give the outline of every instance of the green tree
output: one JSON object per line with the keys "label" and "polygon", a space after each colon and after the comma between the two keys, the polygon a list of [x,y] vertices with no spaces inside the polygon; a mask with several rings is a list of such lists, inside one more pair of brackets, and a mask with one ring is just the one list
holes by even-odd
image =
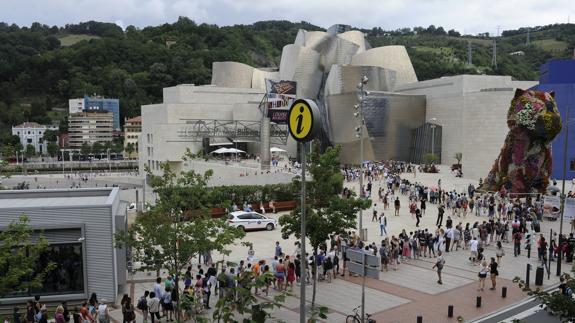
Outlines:
{"label": "green tree", "polygon": [[36,155],[36,151],[34,146],[30,144],[26,145],[25,156],[28,158],[32,157]]}
{"label": "green tree", "polygon": [[437,162],[438,161],[438,157],[435,154],[429,153],[423,155],[423,159],[424,163],[429,164],[433,164]]}
{"label": "green tree", "polygon": [[[136,270],[144,271],[153,270],[159,272],[160,268],[165,268],[178,280],[182,271],[190,262],[194,256],[207,251],[217,251],[225,255],[229,254],[228,246],[244,236],[244,232],[228,225],[225,218],[215,219],[210,216],[207,207],[208,188],[207,183],[213,172],[210,170],[203,174],[198,174],[193,171],[183,172],[178,175],[171,170],[168,163],[162,163],[163,174],[159,176],[152,175],[148,168],[149,183],[158,197],[155,205],[148,211],[137,216],[135,223],[129,228],[127,233],[120,233],[116,235],[117,245],[125,245],[132,249],[133,260],[143,265]],[[177,293],[179,287],[175,284]]]}
{"label": "green tree", "polygon": [[[326,243],[331,234],[345,234],[348,230],[356,227],[356,218],[360,209],[366,209],[371,205],[371,201],[358,199],[354,197],[348,199],[341,197],[344,179],[340,169],[339,155],[341,148],[328,148],[323,155],[316,152],[311,154],[309,171],[313,180],[306,184],[307,199],[306,212],[306,235],[313,249],[314,255],[318,253],[319,247]],[[279,222],[282,226],[282,236],[285,240],[292,234],[299,238],[301,237],[301,210],[299,206],[288,215],[284,215],[279,218]],[[314,275],[312,308],[315,304],[317,279]],[[317,273],[317,267],[313,271]]]}
{"label": "green tree", "polygon": [[33,244],[31,241],[33,231],[29,226],[29,221],[26,216],[22,216],[16,221],[12,221],[7,228],[0,232],[0,273],[1,277],[0,282],[0,298],[16,291],[42,287],[46,274],[54,268],[53,264],[50,264],[44,268],[38,268],[37,263],[40,256],[48,246],[48,241],[42,234]]}
{"label": "green tree", "polygon": [[59,151],[59,145],[53,142],[49,142],[47,146],[47,153],[52,157],[56,156],[57,155]]}
{"label": "green tree", "polygon": [[10,157],[15,157],[15,153],[16,151],[13,145],[5,145],[3,146],[2,147],[2,157],[5,159],[12,158]]}
{"label": "green tree", "polygon": [[135,144],[133,143],[128,143],[125,148],[125,151],[128,158],[131,158],[132,153],[135,151]]}
{"label": "green tree", "polygon": [[105,154],[105,145],[100,142],[96,142],[92,145],[92,149],[91,152],[96,156],[101,156],[104,152]]}
{"label": "green tree", "polygon": [[81,155],[86,156],[87,156],[92,152],[92,148],[88,142],[83,142],[83,143],[80,150]]}
{"label": "green tree", "polygon": [[44,132],[43,137],[44,141],[51,143],[57,142],[58,132],[58,131],[48,129]]}
{"label": "green tree", "polygon": [[460,165],[461,163],[462,157],[462,153],[460,152],[456,152],[458,153],[455,153],[454,158],[457,160],[457,164]]}

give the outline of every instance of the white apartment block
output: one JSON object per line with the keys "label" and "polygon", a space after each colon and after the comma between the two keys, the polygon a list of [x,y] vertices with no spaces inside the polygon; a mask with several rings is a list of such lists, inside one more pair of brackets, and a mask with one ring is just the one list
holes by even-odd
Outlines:
{"label": "white apartment block", "polygon": [[25,150],[28,145],[34,146],[36,152],[41,154],[46,152],[46,148],[47,144],[44,142],[43,137],[46,130],[58,130],[58,126],[48,125],[41,125],[35,122],[25,122],[21,124],[12,127],[12,134],[18,136],[22,145]]}

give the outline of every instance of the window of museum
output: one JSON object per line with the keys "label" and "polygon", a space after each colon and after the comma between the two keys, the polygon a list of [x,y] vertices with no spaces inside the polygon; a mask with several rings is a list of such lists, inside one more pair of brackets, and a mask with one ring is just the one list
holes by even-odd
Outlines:
{"label": "window of museum", "polygon": [[[48,272],[41,287],[37,288],[29,288],[17,291],[5,295],[1,298],[27,297],[38,295],[85,294],[84,277],[84,261],[82,243],[60,243],[49,245],[45,251],[40,256],[34,270],[42,270],[53,263],[53,269]],[[0,275],[5,275],[0,269]]]}

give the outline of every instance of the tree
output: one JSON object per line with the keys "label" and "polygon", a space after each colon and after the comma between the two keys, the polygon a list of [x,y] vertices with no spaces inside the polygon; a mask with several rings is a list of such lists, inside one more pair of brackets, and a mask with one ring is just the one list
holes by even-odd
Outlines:
{"label": "tree", "polygon": [[438,157],[435,154],[429,153],[423,155],[423,159],[424,163],[428,164],[432,164],[437,162],[438,161]]}
{"label": "tree", "polygon": [[59,150],[59,145],[53,142],[49,142],[47,146],[47,153],[52,157],[53,157],[58,154]]}
{"label": "tree", "polygon": [[87,156],[92,152],[92,148],[88,142],[83,142],[83,143],[80,150],[81,155],[86,156]]}
{"label": "tree", "polygon": [[[134,224],[125,232],[118,233],[115,238],[118,245],[123,245],[132,249],[133,261],[143,263],[137,270],[144,271],[153,270],[158,272],[162,268],[166,268],[177,282],[182,271],[190,262],[194,256],[209,251],[217,251],[225,255],[229,254],[228,246],[246,234],[242,231],[228,225],[225,218],[216,219],[209,216],[207,207],[208,193],[207,183],[213,172],[210,170],[203,174],[199,174],[193,171],[183,172],[178,175],[172,171],[168,163],[161,163],[163,174],[159,176],[152,175],[148,169],[146,170],[150,178],[149,183],[158,197],[155,205],[148,211],[138,216]],[[180,293],[176,282],[176,293]],[[178,310],[178,322],[180,314]]]}
{"label": "tree", "polygon": [[460,152],[456,152],[458,153],[455,153],[454,157],[457,161],[457,165],[460,165],[461,163],[462,157],[462,153]]}
{"label": "tree", "polygon": [[29,158],[36,155],[36,150],[34,146],[30,144],[29,144],[26,146],[25,155],[28,159]]}
{"label": "tree", "polygon": [[91,153],[95,155],[95,156],[97,155],[101,156],[105,151],[104,145],[100,142],[95,142],[92,146]]}
{"label": "tree", "polygon": [[53,143],[57,141],[58,133],[57,131],[49,129],[46,129],[43,135],[43,139],[47,142],[49,143]]}
{"label": "tree", "polygon": [[[312,247],[314,256],[318,254],[319,248],[334,234],[345,234],[348,230],[356,227],[356,216],[360,209],[366,209],[371,205],[371,201],[354,198],[342,198],[343,184],[344,179],[340,170],[339,154],[341,149],[338,145],[337,148],[328,148],[323,155],[316,151],[311,154],[309,171],[313,180],[306,184],[307,199],[306,212],[306,236],[309,240]],[[282,236],[285,240],[292,234],[299,238],[301,237],[301,207],[299,206],[288,215],[281,216],[279,222],[282,226]],[[314,276],[312,308],[315,304],[317,277]],[[314,260],[314,272],[317,272],[316,264]]]}
{"label": "tree", "polygon": [[22,216],[16,221],[12,221],[7,228],[0,232],[0,273],[1,277],[0,282],[0,298],[16,291],[42,287],[46,274],[55,267],[52,263],[44,268],[39,268],[37,264],[40,256],[48,248],[48,241],[42,234],[33,244],[31,241],[33,230],[28,226],[29,221],[26,216]]}
{"label": "tree", "polygon": [[[525,282],[516,276],[513,280],[520,288],[530,296],[534,296],[536,300],[540,302],[540,307],[544,308],[547,311],[559,316],[563,322],[570,322],[575,320],[575,302],[571,296],[563,295],[560,290],[544,291],[539,288],[534,290],[526,286]],[[560,276],[564,281],[567,287],[571,289],[572,291],[575,290],[575,279],[569,274],[565,273]]]}
{"label": "tree", "polygon": [[132,153],[135,151],[135,144],[133,143],[128,143],[125,148],[125,152],[126,152],[128,158],[131,158]]}

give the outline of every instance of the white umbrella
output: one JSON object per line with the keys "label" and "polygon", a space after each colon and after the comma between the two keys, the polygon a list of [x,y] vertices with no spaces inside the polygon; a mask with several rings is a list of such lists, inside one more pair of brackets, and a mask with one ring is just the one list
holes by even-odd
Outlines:
{"label": "white umbrella", "polygon": [[232,153],[244,153],[246,152],[235,148],[226,148],[227,151],[225,152]]}
{"label": "white umbrella", "polygon": [[212,153],[221,154],[230,152],[228,151],[229,149],[227,148],[220,148],[216,150],[211,152]]}
{"label": "white umbrella", "polygon": [[270,150],[272,152],[287,152],[286,150],[276,147],[271,147]]}

